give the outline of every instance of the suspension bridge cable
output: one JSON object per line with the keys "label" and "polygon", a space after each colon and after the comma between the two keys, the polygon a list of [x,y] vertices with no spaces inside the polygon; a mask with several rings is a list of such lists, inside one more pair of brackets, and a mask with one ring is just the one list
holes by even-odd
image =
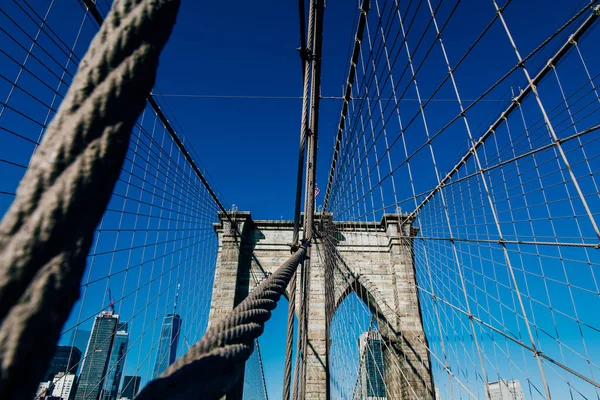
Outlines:
{"label": "suspension bridge cable", "polygon": [[[302,192],[304,172],[304,165],[305,149],[309,118],[309,103],[310,69],[312,61],[312,49],[309,48],[312,42],[314,19],[312,12],[308,22],[308,33],[306,29],[305,5],[303,0],[299,0],[298,4],[299,10],[300,46],[299,50],[302,66],[303,91],[302,102],[299,153],[298,157],[296,191],[294,215],[294,226],[293,231],[292,246],[297,246],[299,242],[299,236],[302,200]],[[283,399],[289,400],[290,396],[292,376],[292,367],[294,319],[296,304],[296,273],[292,278],[289,287],[289,292],[288,315],[286,333],[286,348],[284,370]],[[294,399],[296,396],[296,391],[294,391]]]}
{"label": "suspension bridge cable", "polygon": [[[158,175],[159,173],[167,178],[171,169],[170,166],[176,166],[178,171],[185,172],[169,154],[165,155],[164,146],[164,139],[162,144],[157,142],[154,137],[156,124],[154,126],[151,133],[152,136],[149,136],[146,129],[137,122],[136,126],[143,134],[142,138],[138,137],[135,141],[135,146],[146,145],[145,140],[149,140],[149,145],[148,149],[150,150],[148,161],[151,158],[165,170],[163,171],[156,170],[157,176],[157,182],[162,182],[166,187],[171,186],[165,180],[163,183]],[[148,194],[152,194],[144,188],[145,183],[143,180],[141,186],[131,183],[131,177],[138,177],[142,180],[142,177],[133,172],[134,168],[138,168],[142,171],[145,171],[146,177],[152,177],[146,173],[148,173],[148,165],[137,161],[143,159],[143,152],[135,153],[136,147],[133,147],[133,158],[126,157],[126,163],[131,162],[131,169],[127,171],[129,168],[124,168],[124,172],[130,172],[129,179],[119,179],[118,183],[121,182],[127,185],[128,189],[136,190],[140,188],[142,196],[145,192]],[[95,279],[89,279],[82,286],[84,293],[83,297],[79,306],[79,310],[83,310],[85,303],[85,295],[89,289],[101,283],[107,286],[110,279],[113,279],[113,285],[115,277],[119,281],[119,274],[125,274],[125,279],[120,279],[125,283],[127,280],[127,274],[130,272],[131,268],[125,268],[127,269],[114,272],[109,271],[109,273],[103,277],[95,277]],[[172,273],[178,272],[183,265],[181,263],[177,262],[170,268],[149,281],[150,285],[138,284],[136,289],[128,294],[128,296],[123,296],[122,299],[116,301],[116,304],[121,304],[129,296],[135,294],[136,300],[140,290],[149,289],[152,284],[159,284]],[[124,193],[113,193],[113,196],[118,196],[123,198],[123,210],[118,210],[109,208],[108,213],[118,213],[141,216],[143,218],[144,216],[152,218],[153,215],[141,213],[138,206],[137,213],[131,213],[131,211],[125,211],[125,205],[129,202],[135,202],[136,200],[132,196],[128,196],[127,191]],[[165,257],[174,257],[178,255],[181,257],[183,251],[189,252],[190,248],[195,244],[191,244],[182,247],[180,252],[176,249],[161,256],[155,253],[155,257],[143,264],[139,265],[140,275],[142,271],[148,264],[152,265],[153,263],[163,261]],[[98,230],[98,238],[103,237],[103,238],[112,231],[117,232],[117,237],[121,234],[124,236],[131,235],[132,240],[135,236],[136,229],[138,218],[136,218],[136,224],[134,225],[134,229],[120,229],[116,230],[106,229],[102,229]],[[165,232],[169,238],[172,233],[177,233],[178,229],[169,229],[170,223],[180,220],[177,218],[163,218],[159,215],[155,217],[161,221],[168,221],[169,223],[164,229],[157,228],[153,230],[157,232]],[[162,212],[172,212],[175,210],[171,207],[165,207],[164,205],[169,204],[169,198],[161,196],[163,205],[157,204],[155,208],[160,208]],[[78,317],[78,323],[73,327],[65,329],[62,334],[63,338],[66,333],[73,332],[74,327],[79,327],[91,318],[86,318],[82,319]],[[194,181],[193,177],[188,174],[187,179],[190,181],[185,185],[180,185],[177,187],[188,187],[193,188],[198,186],[196,181]],[[146,333],[151,332],[154,336],[154,333],[148,330],[154,327],[157,320],[156,315],[149,325],[144,324],[145,326],[143,332]],[[146,310],[158,301],[159,298],[154,297],[149,299],[142,311]],[[133,345],[133,349],[128,349],[127,353],[135,352],[137,345],[141,344],[144,335],[141,336],[142,340],[136,340],[130,345]],[[137,251],[134,247],[127,249],[120,249],[120,251],[128,254],[128,258],[131,259],[131,253]],[[90,256],[93,261],[96,257],[103,257],[103,255],[93,251]],[[152,208],[153,202],[145,200],[137,204],[143,204]],[[204,235],[200,236],[194,235],[192,240],[201,240],[209,237]],[[178,240],[170,240],[163,245],[167,246],[176,244]],[[154,190],[160,191],[161,190],[160,186],[149,184],[146,185],[155,188]],[[168,159],[168,164],[161,164],[160,160],[164,154],[164,159]],[[115,264],[113,255],[110,265],[110,269],[111,271]],[[192,262],[191,257],[186,257],[183,261],[183,263]],[[144,246],[143,250],[145,253],[147,249],[151,249],[154,246],[150,245],[151,246]],[[154,152],[153,148],[158,148],[162,151],[159,153]],[[139,234],[143,234],[144,230],[143,228],[138,228]],[[195,282],[201,282],[205,279],[191,279]],[[144,361],[147,361],[152,351],[145,356]],[[157,341],[151,340],[154,344],[153,348],[156,348]],[[132,142],[136,137],[135,131],[132,135]],[[42,46],[42,43],[36,42],[35,46]],[[84,17],[80,26],[82,26],[85,21],[85,15]],[[167,293],[164,291],[160,291],[161,296]],[[157,155],[158,158],[153,157],[150,153]],[[139,314],[139,312],[134,315],[134,320]],[[146,241],[148,241],[148,233],[146,233]],[[103,341],[97,345],[101,345],[107,341]],[[99,307],[97,313],[104,307]],[[90,274],[94,273],[90,267]],[[107,255],[111,253],[105,252],[103,253]],[[123,284],[123,290],[125,290],[125,284]],[[83,361],[87,359],[87,357],[83,357]],[[192,317],[192,321],[197,318]],[[194,313],[197,317],[198,312]],[[127,231],[134,232],[130,234]],[[179,172],[174,175],[178,176]],[[136,158],[139,154],[140,158]],[[151,271],[143,271],[147,273]],[[139,368],[144,364],[140,364]],[[186,218],[191,218],[191,215]],[[203,324],[199,323],[200,327]],[[207,241],[203,243],[206,245]],[[202,193],[196,193],[197,195]],[[195,259],[193,261],[197,263]],[[134,304],[134,309],[136,308]]]}
{"label": "suspension bridge cable", "polygon": [[[319,111],[321,88],[321,73],[323,38],[323,18],[325,5],[323,0],[312,0],[310,4],[309,18],[313,19],[312,51],[310,101],[310,118],[307,132],[306,145],[307,149],[304,206],[305,213],[303,227],[304,240],[312,240],[315,209],[315,200],[316,178],[318,131],[319,127]],[[300,312],[302,323],[299,329],[302,336],[300,341],[302,359],[300,376],[299,397],[304,399],[307,395],[306,388],[308,361],[307,346],[310,327],[309,322],[310,308],[309,295],[311,291],[311,264],[310,260],[311,252],[310,247],[307,251],[307,259],[303,264],[303,286],[301,290],[302,306]]]}

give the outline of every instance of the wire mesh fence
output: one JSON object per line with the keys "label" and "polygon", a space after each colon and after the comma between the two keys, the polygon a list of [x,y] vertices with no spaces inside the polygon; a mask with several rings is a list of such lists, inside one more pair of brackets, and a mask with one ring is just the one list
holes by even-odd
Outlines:
{"label": "wire mesh fence", "polygon": [[[381,239],[386,214],[410,219],[414,230],[397,235],[411,242],[416,280],[409,283],[419,301],[426,339],[420,343],[426,349],[434,378],[429,395],[449,398],[598,398],[598,325],[595,316],[600,301],[596,277],[599,263],[597,222],[600,203],[597,176],[600,171],[598,137],[600,99],[598,92],[600,60],[594,48],[598,38],[598,7],[596,2],[554,4],[557,13],[540,11],[535,2],[373,1],[363,9],[364,26],[358,30],[347,111],[342,116],[324,209],[336,220],[358,227],[368,222],[373,228],[364,234],[365,247],[346,254],[331,247],[339,259],[358,260]],[[363,287],[358,287],[357,297],[345,299],[332,318],[332,385],[345,378],[335,398],[350,398],[383,378],[387,387],[379,397],[393,398],[389,370],[408,361],[404,352],[396,352],[395,361],[384,358],[389,341],[371,355],[372,368],[365,367],[360,357],[360,335],[373,331],[386,335],[376,309],[385,307]],[[366,271],[361,263],[349,261],[345,272],[339,262],[328,262],[335,273],[334,286],[343,288]],[[336,224],[322,231],[325,243],[339,241],[346,231]],[[392,263],[397,279],[406,279],[406,270]],[[523,22],[526,15],[538,15],[540,23]],[[400,319],[405,318],[406,306],[399,305]],[[380,265],[391,265],[384,257]]]}

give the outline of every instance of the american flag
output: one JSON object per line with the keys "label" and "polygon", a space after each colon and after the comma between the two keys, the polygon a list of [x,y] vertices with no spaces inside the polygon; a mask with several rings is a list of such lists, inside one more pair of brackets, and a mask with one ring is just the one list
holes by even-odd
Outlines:
{"label": "american flag", "polygon": [[315,183],[315,198],[319,195],[320,191],[317,185]]}

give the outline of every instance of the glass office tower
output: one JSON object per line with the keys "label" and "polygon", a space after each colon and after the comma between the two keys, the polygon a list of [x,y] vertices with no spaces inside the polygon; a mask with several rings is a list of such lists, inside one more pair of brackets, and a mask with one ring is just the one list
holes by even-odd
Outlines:
{"label": "glass office tower", "polygon": [[103,400],[116,400],[125,362],[125,358],[127,351],[128,340],[127,323],[119,323],[115,335],[104,383],[103,394],[102,396]]}
{"label": "glass office tower", "polygon": [[179,338],[182,322],[180,315],[172,313],[164,317],[161,329],[161,333],[158,346],[158,350],[154,369],[153,378],[154,378],[161,374],[170,365],[176,360],[176,354]]}
{"label": "glass office tower", "polygon": [[77,390],[75,400],[98,400],[100,393],[103,388],[105,376],[118,323],[118,315],[110,311],[101,313],[95,319],[83,362]]}

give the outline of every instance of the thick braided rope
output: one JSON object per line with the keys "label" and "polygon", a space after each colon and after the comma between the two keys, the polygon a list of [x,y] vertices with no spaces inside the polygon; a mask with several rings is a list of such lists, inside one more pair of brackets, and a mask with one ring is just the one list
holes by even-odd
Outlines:
{"label": "thick braided rope", "polygon": [[240,378],[241,367],[252,353],[255,339],[262,334],[265,322],[269,319],[273,310],[295,272],[298,265],[306,257],[306,248],[302,247],[293,255],[274,273],[264,281],[243,301],[226,316],[210,327],[202,339],[189,349],[187,353],[173,364],[160,376],[151,382],[136,396],[135,400],[182,399],[218,399],[229,391]]}
{"label": "thick braided rope", "polygon": [[42,143],[32,158],[29,169],[20,184],[14,201],[0,225],[0,389],[0,399],[31,399],[52,356],[62,327],[79,295],[79,286],[95,230],[108,202],[125,157],[131,131],[146,102],[146,98],[154,83],[160,53],[172,31],[180,0],[115,0],[112,9],[81,62],[70,89],[44,136]]}

